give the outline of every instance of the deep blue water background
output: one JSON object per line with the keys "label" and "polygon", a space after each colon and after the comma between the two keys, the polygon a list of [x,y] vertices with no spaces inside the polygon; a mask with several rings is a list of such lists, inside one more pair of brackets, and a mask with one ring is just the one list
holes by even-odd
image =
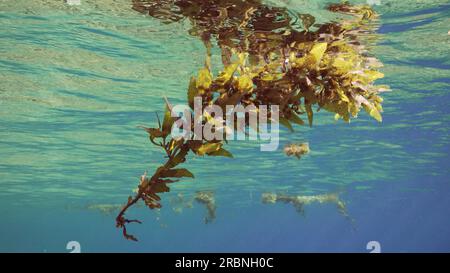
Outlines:
{"label": "deep blue water background", "polygon": [[[26,10],[21,0],[14,4],[2,2],[0,6],[0,155],[0,252],[68,252],[65,247],[68,241],[79,241],[83,252],[210,252],[311,252],[366,252],[367,241],[379,241],[383,252],[450,252],[449,107],[450,65],[449,4],[444,2],[384,1],[374,8],[382,14],[376,42],[370,49],[386,66],[382,69],[386,76],[379,82],[389,85],[393,91],[384,94],[383,124],[378,124],[364,114],[349,124],[333,121],[332,115],[320,113],[313,128],[297,128],[295,135],[283,131],[281,145],[294,141],[309,141],[312,154],[299,160],[285,157],[282,152],[260,153],[258,143],[231,143],[229,149],[236,158],[192,158],[188,166],[196,175],[195,180],[179,182],[165,200],[178,193],[190,196],[198,190],[215,190],[217,202],[217,219],[211,224],[203,224],[205,209],[198,204],[180,214],[174,213],[167,201],[160,213],[143,208],[135,208],[129,213],[145,222],[141,225],[130,225],[129,229],[141,240],[137,243],[124,240],[114,225],[114,216],[86,209],[88,204],[119,204],[124,202],[144,170],[153,170],[163,158],[135,125],[155,123],[153,112],[163,108],[162,94],[175,103],[184,103],[187,81],[202,64],[204,51],[200,42],[186,34],[188,24],[164,25],[120,7],[93,9],[90,1],[75,10],[41,0],[40,6],[48,4],[48,8]],[[308,195],[339,191],[353,222],[341,216],[333,204],[313,204],[306,207],[306,216],[300,216],[291,205],[261,203],[260,194],[267,191],[277,191]]]}

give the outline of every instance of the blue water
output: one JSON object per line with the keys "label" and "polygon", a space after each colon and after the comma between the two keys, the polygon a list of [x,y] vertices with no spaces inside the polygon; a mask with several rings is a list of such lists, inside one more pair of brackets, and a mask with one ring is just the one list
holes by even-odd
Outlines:
{"label": "blue water", "polygon": [[[103,213],[88,206],[122,204],[132,192],[144,170],[152,171],[163,161],[163,154],[150,144],[145,132],[135,127],[141,124],[154,126],[156,122],[154,112],[163,110],[165,95],[174,103],[184,103],[189,79],[203,65],[204,47],[198,39],[187,34],[188,22],[167,25],[132,11],[127,0],[83,1],[80,7],[69,7],[62,1],[0,1],[0,217],[0,252],[69,252],[65,245],[70,241],[79,241],[82,252],[202,252],[206,251],[227,252],[369,252],[365,245],[370,241],[379,241],[382,252],[450,252],[449,110],[450,72],[450,6],[447,1],[383,1],[373,8],[381,14],[376,40],[370,49],[385,65],[381,70],[386,76],[378,83],[389,85],[392,91],[383,94],[384,104],[383,122],[379,124],[363,113],[349,124],[334,121],[332,113],[319,112],[312,128],[298,127],[293,135],[284,130],[281,136],[281,147],[290,142],[310,142],[311,153],[300,160],[286,157],[282,151],[261,153],[257,142],[232,142],[228,147],[235,158],[205,158],[191,157],[186,165],[195,175],[195,180],[187,179],[173,185],[171,192],[164,194],[163,208],[157,212],[143,207],[133,208],[127,215],[143,220],[143,225],[131,224],[128,229],[139,238],[139,242],[126,241],[115,226],[115,213]],[[339,192],[353,221],[341,215],[333,204],[312,204],[307,206],[303,217],[289,204],[261,204],[262,192],[283,192],[306,195]],[[204,224],[205,207],[197,203],[178,214],[169,201],[180,193],[188,199],[201,190],[215,191],[218,217],[210,224]],[[320,20],[328,20],[321,1],[270,1],[274,5],[282,5],[296,11],[309,11]],[[212,61],[220,59],[219,53],[215,52]]]}

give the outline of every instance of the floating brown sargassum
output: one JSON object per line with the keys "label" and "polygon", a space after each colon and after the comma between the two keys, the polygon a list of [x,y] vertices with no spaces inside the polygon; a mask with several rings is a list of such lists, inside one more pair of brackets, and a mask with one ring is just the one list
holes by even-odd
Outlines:
{"label": "floating brown sargassum", "polygon": [[262,193],[262,202],[265,204],[285,203],[292,204],[299,213],[304,214],[304,210],[305,206],[315,203],[325,204],[328,203],[335,204],[340,214],[349,219],[350,218],[347,212],[345,204],[339,197],[339,193],[333,193],[314,195],[291,195],[271,193]]}
{"label": "floating brown sargassum", "polygon": [[[263,4],[259,1],[219,0],[133,0],[133,9],[167,23],[189,20],[191,27],[189,34],[199,37],[206,47],[205,66],[199,70],[197,77],[191,77],[187,90],[187,102],[192,109],[195,97],[202,97],[203,107],[214,105],[224,109],[228,105],[252,106],[256,108],[262,105],[279,105],[279,122],[293,133],[295,124],[312,126],[315,112],[323,109],[334,114],[335,118],[349,122],[363,109],[372,117],[381,122],[382,100],[378,93],[389,89],[385,86],[375,86],[374,81],[384,76],[376,69],[383,65],[367,51],[363,37],[374,32],[377,15],[367,6],[353,6],[346,3],[329,5],[327,10],[351,15],[349,19],[317,25],[313,16],[306,14],[295,14],[287,9]],[[151,142],[162,149],[167,159],[150,177],[145,174],[141,177],[136,195],[130,197],[116,218],[116,226],[121,228],[126,239],[137,240],[134,236],[127,234],[126,224],[141,221],[128,219],[124,216],[127,210],[141,200],[150,208],[160,208],[160,194],[170,191],[169,184],[177,182],[182,178],[195,177],[188,169],[176,167],[185,162],[187,155],[191,152],[199,156],[233,156],[223,147],[226,142],[226,135],[220,140],[197,140],[192,137],[172,138],[170,131],[177,118],[171,117],[171,105],[168,102],[162,123],[158,117],[158,127],[145,128]],[[211,50],[214,44],[221,50],[223,70],[214,76],[211,67]],[[218,118],[205,115],[201,118],[201,126],[224,126]],[[268,123],[272,120],[269,110]],[[199,116],[194,116],[191,120],[196,120]]]}
{"label": "floating brown sargassum", "polygon": [[216,217],[216,204],[215,199],[214,192],[210,191],[200,191],[202,192],[197,192],[194,199],[198,202],[205,205],[207,210],[207,214],[204,219],[205,223],[209,223],[213,221]]}
{"label": "floating brown sargassum", "polygon": [[299,144],[289,144],[284,147],[284,151],[287,156],[294,156],[298,158],[298,159],[302,158],[300,157],[307,154],[310,152],[309,145],[308,143],[303,143]]}

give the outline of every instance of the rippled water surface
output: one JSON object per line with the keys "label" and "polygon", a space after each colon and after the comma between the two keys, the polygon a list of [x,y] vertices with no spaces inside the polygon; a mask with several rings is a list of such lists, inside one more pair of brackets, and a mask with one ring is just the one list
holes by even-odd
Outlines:
{"label": "rippled water surface", "polygon": [[[384,252],[425,251],[450,251],[449,108],[450,70],[450,4],[444,0],[399,1],[383,0],[373,8],[380,14],[379,27],[369,50],[384,63],[382,84],[388,84],[393,92],[384,93],[383,123],[378,123],[364,114],[349,124],[334,121],[332,114],[320,112],[313,128],[299,127],[294,134],[282,132],[280,146],[292,142],[309,142],[312,152],[300,160],[286,157],[282,152],[260,152],[257,142],[232,142],[228,147],[235,158],[189,158],[188,168],[195,174],[195,179],[178,183],[164,196],[162,211],[150,211],[142,207],[131,210],[130,215],[138,217],[145,223],[129,227],[141,240],[137,243],[124,240],[114,222],[115,213],[96,208],[123,203],[136,185],[143,170],[153,171],[162,162],[163,154],[149,143],[146,133],[135,126],[142,124],[153,126],[156,122],[154,112],[164,108],[163,95],[174,103],[185,103],[188,80],[203,65],[205,50],[200,40],[188,35],[189,22],[166,24],[133,11],[129,0],[81,0],[81,6],[70,6],[58,0],[14,1],[0,0],[0,213],[2,220],[0,231],[0,251],[66,252],[66,242],[74,240],[80,242],[83,251],[259,251],[349,251],[366,252],[367,241],[378,240]],[[261,193],[268,191],[307,195],[339,192],[353,221],[341,216],[333,204],[312,204],[305,208],[305,216],[300,215],[288,204],[261,204]],[[187,200],[197,191],[210,190],[216,193],[217,217],[213,223],[204,224],[205,208],[196,202],[192,208],[177,209],[170,201],[182,193]],[[318,23],[334,19],[323,7],[328,1],[286,0],[265,2],[316,16]],[[221,53],[213,50],[213,60],[219,62]]]}

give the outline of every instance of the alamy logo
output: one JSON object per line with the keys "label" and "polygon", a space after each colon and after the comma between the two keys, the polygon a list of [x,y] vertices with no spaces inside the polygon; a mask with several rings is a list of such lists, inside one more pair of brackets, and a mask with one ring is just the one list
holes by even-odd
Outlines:
{"label": "alamy logo", "polygon": [[381,244],[377,241],[369,241],[366,246],[367,251],[368,250],[371,250],[370,253],[381,253]]}
{"label": "alamy logo", "polygon": [[71,253],[81,253],[81,244],[77,241],[69,241],[66,246],[67,251],[68,250],[71,250],[70,254]]}

